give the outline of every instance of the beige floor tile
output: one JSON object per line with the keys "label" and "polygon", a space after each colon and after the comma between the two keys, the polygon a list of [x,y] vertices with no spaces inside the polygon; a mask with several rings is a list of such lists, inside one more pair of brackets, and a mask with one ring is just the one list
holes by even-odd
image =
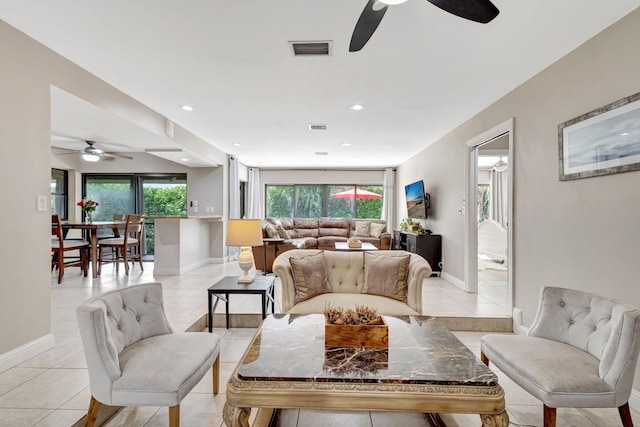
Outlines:
{"label": "beige floor tile", "polygon": [[84,389],[60,406],[60,409],[75,410],[80,410],[86,413],[89,407],[90,400],[91,396],[90,388],[88,386]]}
{"label": "beige floor tile", "polygon": [[16,408],[6,409],[0,408],[0,427],[28,427],[33,426],[52,412],[52,410],[42,409],[14,409]]}
{"label": "beige floor tile", "polygon": [[221,342],[220,359],[221,362],[239,362],[242,356],[246,350],[251,341],[248,339],[239,339],[235,340],[224,340]]}
{"label": "beige floor tile", "polygon": [[16,367],[0,373],[0,396],[21,385],[46,371],[46,369],[30,368]]}
{"label": "beige floor tile", "polygon": [[86,370],[74,369],[51,369],[29,380],[23,384],[6,393],[0,397],[0,408],[32,408],[55,409],[62,405],[89,385],[88,375]]}
{"label": "beige floor tile", "polygon": [[50,414],[45,417],[34,426],[39,427],[54,427],[71,426],[86,414],[86,412],[78,410],[63,410],[59,409],[54,411]]}
{"label": "beige floor tile", "polygon": [[299,427],[316,427],[339,426],[362,427],[371,427],[372,425],[371,417],[369,412],[349,412],[345,411],[341,412],[330,412],[314,410],[301,410],[299,415],[298,424]]}
{"label": "beige floor tile", "polygon": [[421,413],[405,413],[383,412],[370,412],[370,415],[373,427],[393,427],[397,426],[408,427],[425,427],[430,425],[426,419],[426,415]]}
{"label": "beige floor tile", "polygon": [[[110,419],[106,426],[111,427],[123,426],[130,427],[142,427],[150,425],[149,421],[157,415],[157,420],[161,423],[156,425],[168,426],[168,408],[162,407],[139,406],[137,407],[126,407],[120,410],[114,417]],[[165,423],[163,425],[161,420]]]}

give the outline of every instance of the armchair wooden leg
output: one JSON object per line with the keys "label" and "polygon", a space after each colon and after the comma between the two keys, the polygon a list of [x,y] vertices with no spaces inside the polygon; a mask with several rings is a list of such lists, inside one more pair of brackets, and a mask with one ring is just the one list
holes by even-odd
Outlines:
{"label": "armchair wooden leg", "polygon": [[179,427],[180,421],[180,405],[175,405],[177,406],[173,406],[169,407],[169,426],[172,427]]}
{"label": "armchair wooden leg", "polygon": [[482,352],[481,353],[480,358],[481,356],[481,361],[487,366],[489,366],[489,360],[486,355]]}
{"label": "armchair wooden leg", "polygon": [[219,374],[220,360],[220,356],[218,355],[212,367],[213,387],[213,394],[216,395],[219,393]]}
{"label": "armchair wooden leg", "polygon": [[633,423],[629,407],[628,402],[618,408],[622,423],[624,427],[633,427]]}
{"label": "armchair wooden leg", "polygon": [[555,427],[556,425],[556,408],[552,408],[545,405],[543,405],[543,419],[544,419],[543,423],[544,427]]}
{"label": "armchair wooden leg", "polygon": [[86,418],[85,427],[93,427],[96,421],[100,406],[100,402],[98,402],[92,395],[91,398],[88,412]]}

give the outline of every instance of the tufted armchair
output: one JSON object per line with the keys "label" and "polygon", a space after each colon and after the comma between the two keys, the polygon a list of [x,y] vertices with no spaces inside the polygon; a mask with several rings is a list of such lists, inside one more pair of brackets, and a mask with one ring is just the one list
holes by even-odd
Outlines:
{"label": "tufted armchair", "polygon": [[209,368],[213,366],[213,393],[218,394],[219,368],[219,339],[216,335],[200,332],[174,333],[165,315],[163,304],[162,285],[158,283],[148,283],[110,291],[85,302],[76,309],[76,313],[89,373],[91,397],[86,426],[93,426],[101,403],[114,406],[169,406],[169,426],[179,427],[179,406],[181,401],[202,378]]}
{"label": "tufted armchair", "polygon": [[618,407],[624,427],[633,426],[628,404],[638,357],[640,334],[640,315],[636,309],[619,302],[576,290],[550,287],[543,287],[536,317],[527,336],[493,334],[484,336],[481,340],[481,358],[488,365],[490,360],[511,379],[544,403],[544,427],[555,427],[557,407]]}

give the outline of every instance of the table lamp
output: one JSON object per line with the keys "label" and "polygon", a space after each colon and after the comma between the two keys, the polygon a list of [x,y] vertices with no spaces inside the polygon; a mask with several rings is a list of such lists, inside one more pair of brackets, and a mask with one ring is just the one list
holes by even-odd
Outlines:
{"label": "table lamp", "polygon": [[254,259],[251,246],[263,246],[263,239],[261,221],[256,219],[228,219],[227,236],[226,242],[227,246],[241,246],[241,252],[238,258],[238,263],[244,274],[238,279],[238,283],[249,283],[253,282],[254,278],[248,275],[248,271],[254,266]]}

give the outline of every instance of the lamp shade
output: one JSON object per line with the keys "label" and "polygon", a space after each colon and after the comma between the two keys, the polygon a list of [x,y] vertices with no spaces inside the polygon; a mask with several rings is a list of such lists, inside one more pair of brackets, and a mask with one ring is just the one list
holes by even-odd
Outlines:
{"label": "lamp shade", "polygon": [[256,219],[229,219],[227,226],[227,237],[226,242],[227,246],[263,246],[263,239],[261,221]]}

